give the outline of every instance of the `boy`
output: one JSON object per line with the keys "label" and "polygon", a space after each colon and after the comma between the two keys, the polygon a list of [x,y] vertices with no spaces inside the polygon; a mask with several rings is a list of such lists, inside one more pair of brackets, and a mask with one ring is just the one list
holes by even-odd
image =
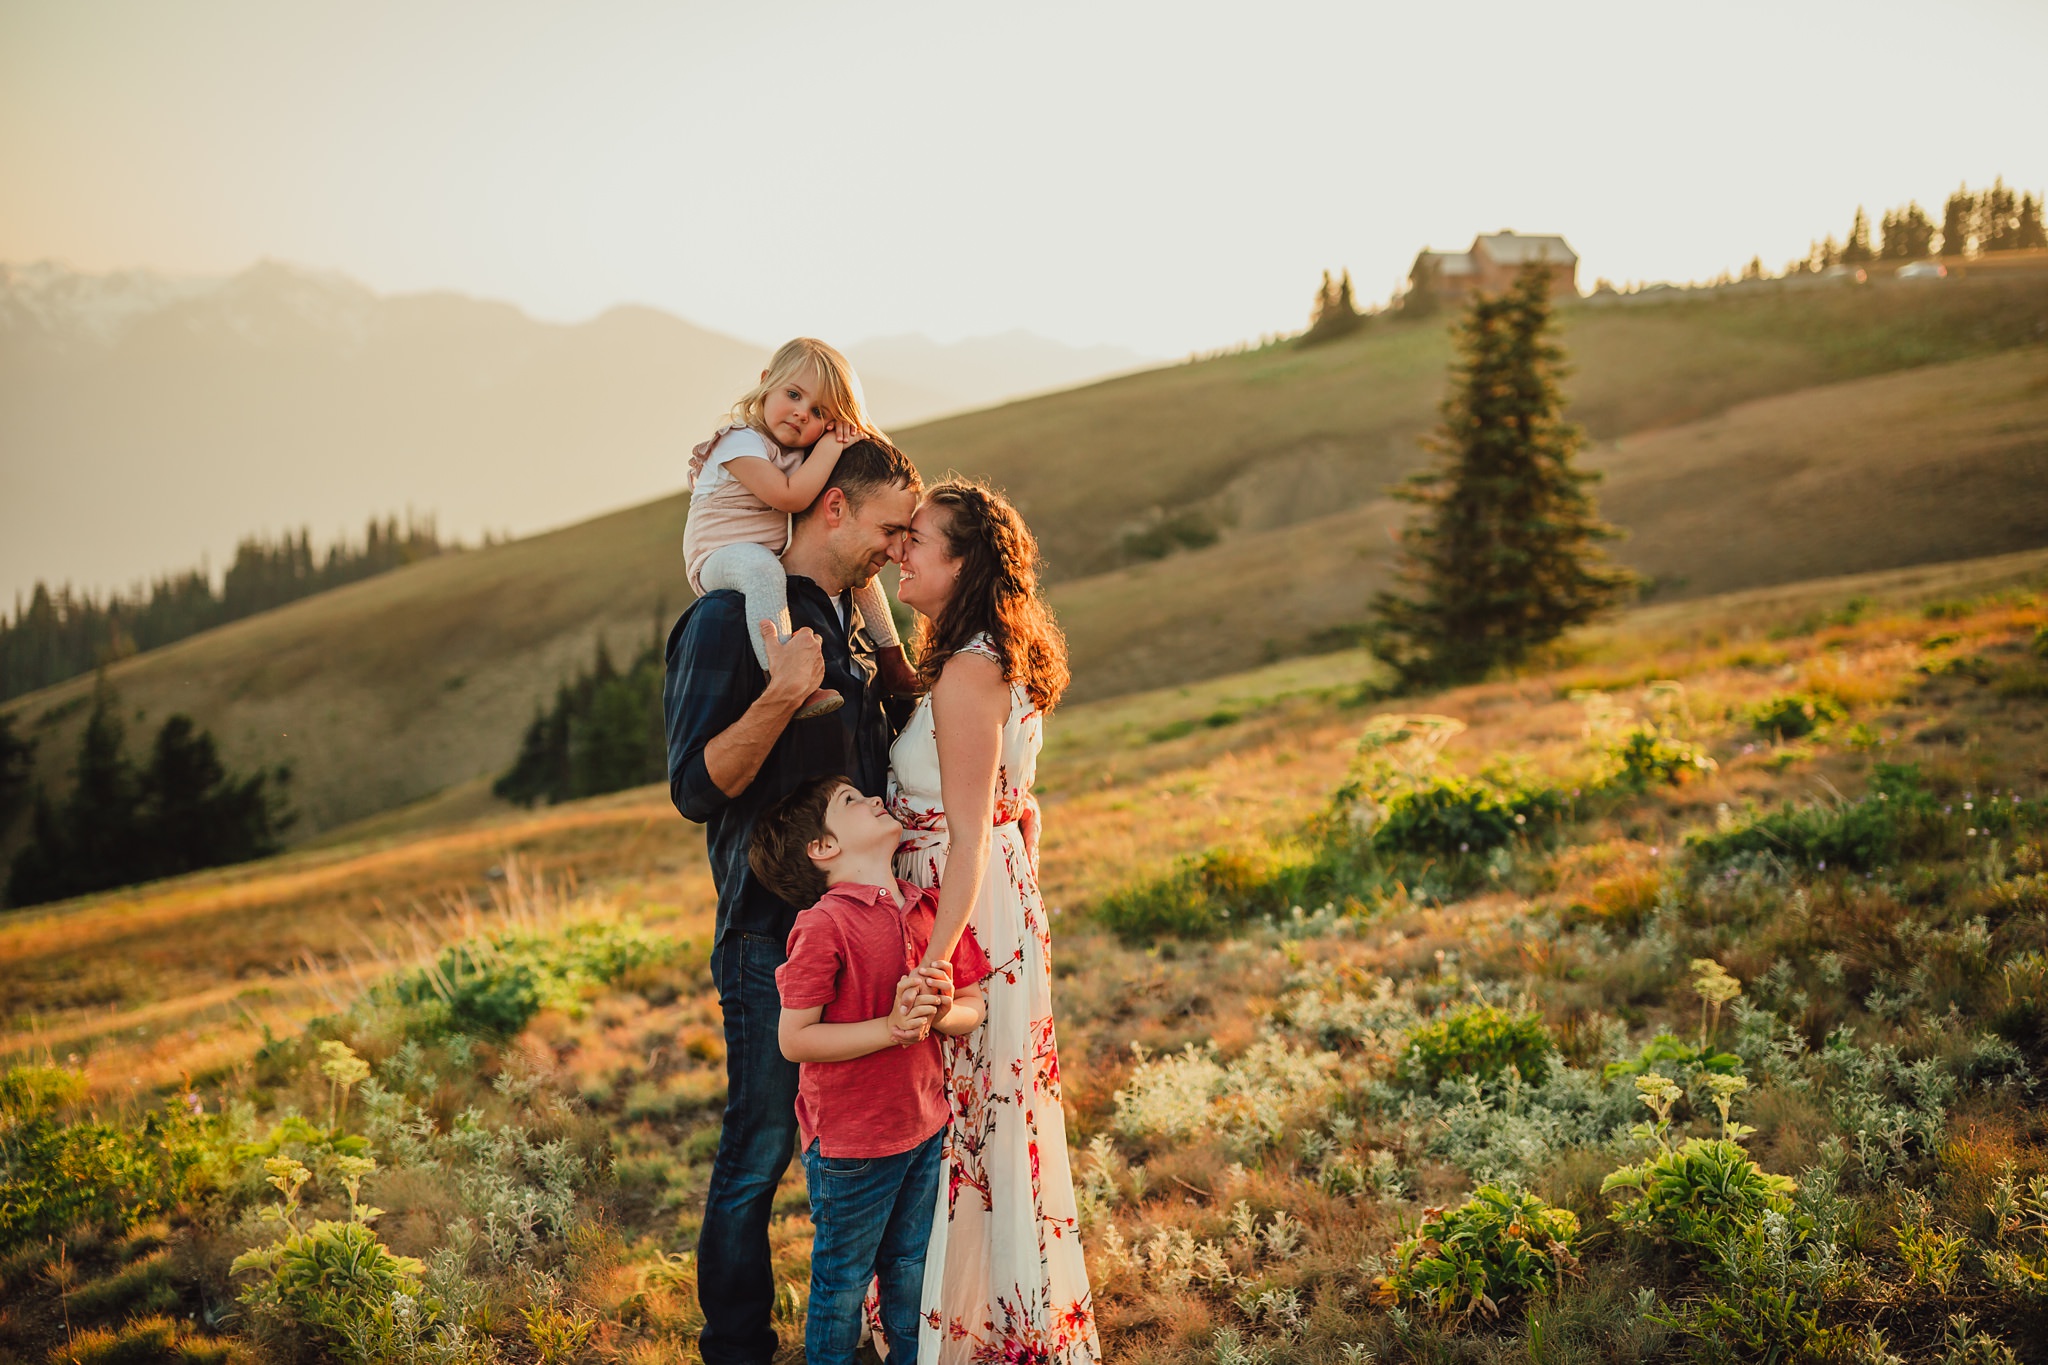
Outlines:
{"label": "boy", "polygon": [[815,1232],[805,1348],[810,1365],[852,1365],[861,1330],[861,1306],[870,1282],[879,1281],[881,1323],[891,1361],[915,1362],[926,1246],[936,1210],[941,1149],[949,1114],[940,1044],[928,1033],[966,1034],[982,1020],[980,984],[991,968],[971,933],[963,934],[946,971],[916,972],[934,925],[937,892],[896,879],[891,865],[902,831],[879,797],[865,797],[843,777],[807,780],[757,819],[749,850],[749,864],[759,880],[790,904],[811,906],[798,914],[776,979],[782,1003],[778,1036],[783,1055],[800,1066],[796,1110]]}

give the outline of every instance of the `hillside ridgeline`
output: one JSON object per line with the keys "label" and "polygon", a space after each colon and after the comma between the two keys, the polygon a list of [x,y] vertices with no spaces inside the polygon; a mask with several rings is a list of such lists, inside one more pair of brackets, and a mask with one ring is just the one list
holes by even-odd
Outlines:
{"label": "hillside ridgeline", "polygon": [[[1631,533],[1618,552],[1669,597],[2029,549],[2048,539],[2048,313],[2048,279],[1714,295],[1634,308],[1569,310],[1562,318],[1575,414],[1599,440],[1586,462],[1609,472],[1602,510]],[[1420,464],[1449,349],[1439,328],[1375,324],[1354,337],[1308,350],[1280,348],[1136,375],[897,433],[928,475],[956,468],[1010,488],[1045,544],[1054,600],[1073,644],[1077,699],[1220,675],[1349,638],[1383,572],[1396,516],[1383,490]],[[224,760],[239,771],[292,763],[302,838],[503,772],[536,708],[589,657],[601,633],[624,658],[687,602],[678,553],[687,500],[677,496],[531,539],[410,567],[117,664],[110,676],[129,704],[152,715],[185,710],[221,740]],[[45,781],[62,783],[51,758],[74,749],[83,680],[22,699],[20,732],[38,738]],[[1157,560],[1135,559],[1129,540],[1177,516],[1210,542]]]}

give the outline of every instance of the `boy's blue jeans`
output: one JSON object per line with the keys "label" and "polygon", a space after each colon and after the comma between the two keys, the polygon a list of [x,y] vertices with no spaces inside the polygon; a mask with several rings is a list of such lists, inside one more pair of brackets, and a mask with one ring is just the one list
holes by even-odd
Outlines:
{"label": "boy's blue jeans", "polygon": [[916,1147],[895,1156],[868,1158],[825,1158],[815,1142],[802,1154],[814,1225],[810,1298],[807,1309],[805,1346],[807,1365],[853,1365],[861,1330],[862,1305],[870,1283],[879,1281],[880,1312],[891,1365],[915,1365],[926,1250],[934,1218],[944,1129]]}

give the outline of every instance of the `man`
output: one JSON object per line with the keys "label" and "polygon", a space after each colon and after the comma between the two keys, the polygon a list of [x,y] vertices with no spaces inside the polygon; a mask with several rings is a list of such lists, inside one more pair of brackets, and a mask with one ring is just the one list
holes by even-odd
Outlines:
{"label": "man", "polygon": [[[685,611],[667,639],[664,702],[672,799],[684,817],[704,824],[718,903],[711,966],[720,997],[727,1047],[728,1099],[698,1246],[698,1290],[706,1322],[699,1341],[705,1365],[768,1365],[778,1345],[771,1321],[774,1291],[767,1232],[774,1192],[795,1151],[798,1068],[781,1056],[777,1035],[781,1004],[775,979],[797,911],[752,877],[747,851],[755,817],[808,778],[843,773],[867,796],[885,793],[891,734],[871,642],[849,595],[872,579],[906,537],[921,487],[915,467],[888,443],[869,438],[847,448],[818,499],[795,519],[784,555],[792,636],[780,642],[764,622],[769,666],[765,675],[750,645],[744,599],[734,590],[710,592]],[[793,715],[820,685],[839,691],[845,702],[838,710],[796,722]]]}

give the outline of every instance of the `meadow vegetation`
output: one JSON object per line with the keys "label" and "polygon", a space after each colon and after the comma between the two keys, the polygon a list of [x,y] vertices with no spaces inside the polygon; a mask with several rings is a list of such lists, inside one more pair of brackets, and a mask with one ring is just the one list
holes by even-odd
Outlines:
{"label": "meadow vegetation", "polygon": [[[2039,1360],[2048,1337],[2048,712],[2048,606],[2034,564],[1977,579],[1845,586],[1682,613],[1665,607],[1586,635],[1522,675],[1394,704],[1371,701],[1356,652],[1057,716],[1044,771],[1063,1082],[1103,1340],[1115,1361]],[[706,968],[708,879],[654,790],[216,874],[0,926],[11,1000],[0,1108],[0,1347],[28,1359],[666,1360],[693,1357],[695,1232],[723,1095],[722,1036]],[[242,960],[308,933],[321,984],[228,1041],[174,1030],[143,1048],[109,1010],[170,1009],[209,978],[174,951],[217,922]],[[102,1001],[78,1014],[55,970],[67,930],[165,962],[169,985],[101,977]],[[801,1332],[809,1227],[800,1177],[779,1191],[772,1229],[784,1339]],[[415,943],[354,898],[417,899]],[[355,917],[381,938],[344,972],[337,924]]]}

